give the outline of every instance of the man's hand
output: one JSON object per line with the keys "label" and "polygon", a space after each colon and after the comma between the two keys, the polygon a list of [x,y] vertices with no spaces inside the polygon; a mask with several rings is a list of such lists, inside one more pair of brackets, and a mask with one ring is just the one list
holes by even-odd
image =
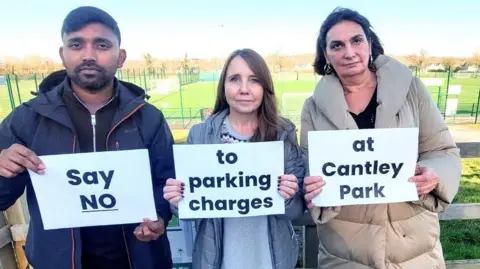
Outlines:
{"label": "man's hand", "polygon": [[433,169],[420,166],[417,166],[415,173],[415,176],[411,177],[408,182],[415,182],[417,189],[418,194],[419,196],[424,195],[429,193],[437,187],[439,183],[439,178],[435,172],[434,173]]}
{"label": "man's hand", "polygon": [[9,149],[3,149],[0,153],[0,176],[7,178],[13,178],[27,169],[31,170],[38,174],[43,174],[45,169],[45,165],[43,163],[34,152],[22,145],[17,144],[13,144]]}
{"label": "man's hand", "polygon": [[146,242],[148,242],[152,240],[157,240],[160,236],[164,234],[165,230],[164,223],[163,219],[159,217],[158,221],[152,221],[148,218],[144,219],[142,223],[134,229],[134,234],[138,240]]}

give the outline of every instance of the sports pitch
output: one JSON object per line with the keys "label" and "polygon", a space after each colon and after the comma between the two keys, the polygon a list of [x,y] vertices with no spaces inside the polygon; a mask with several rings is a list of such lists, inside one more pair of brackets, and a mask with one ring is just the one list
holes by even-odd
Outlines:
{"label": "sports pitch", "polygon": [[[150,102],[162,110],[168,118],[180,118],[183,106],[183,117],[189,118],[196,116],[201,108],[213,108],[216,96],[217,82],[198,82],[191,84],[182,86],[180,91],[171,92],[167,95],[158,95],[152,92]],[[316,82],[313,80],[300,80],[280,81],[276,80],[274,84],[280,112],[287,115],[300,115],[303,104],[306,98],[312,94],[315,88]],[[457,114],[472,114],[472,109],[476,109],[478,100],[478,92],[480,88],[480,79],[450,79],[450,85],[461,85],[461,93],[458,95],[449,95],[449,98],[458,98],[458,105]],[[440,91],[438,86],[427,87],[435,102],[439,102],[441,111],[445,108],[446,96],[446,78]]]}
{"label": "sports pitch", "polygon": [[[161,109],[167,118],[172,120],[185,118],[187,119],[200,117],[200,109],[205,108],[213,108],[216,96],[217,84],[216,80],[207,82],[197,82],[181,86],[180,90],[171,91],[167,94],[159,94],[152,91],[147,91],[151,97],[149,102]],[[279,106],[279,110],[282,114],[299,116],[305,99],[312,94],[318,81],[313,75],[309,75],[306,80],[304,76],[298,80],[294,77],[274,80],[275,91]],[[463,78],[459,79],[450,79],[450,85],[461,85],[461,92],[458,96],[458,104],[457,114],[470,115],[472,110],[476,110],[478,99],[478,94],[480,87],[480,78]],[[21,80],[12,83],[14,101],[17,107],[20,103],[20,99],[23,103],[33,97],[29,92],[36,89],[35,81],[31,80]],[[440,102],[440,110],[443,112],[446,100],[446,91],[447,79],[443,79],[444,81],[440,91],[438,86],[432,87],[427,87],[435,102]],[[11,112],[11,104],[8,92],[6,86],[0,86],[0,120],[2,120],[7,114]],[[127,81],[133,82],[143,87],[143,82],[127,79]],[[448,98],[457,98],[454,94]]]}

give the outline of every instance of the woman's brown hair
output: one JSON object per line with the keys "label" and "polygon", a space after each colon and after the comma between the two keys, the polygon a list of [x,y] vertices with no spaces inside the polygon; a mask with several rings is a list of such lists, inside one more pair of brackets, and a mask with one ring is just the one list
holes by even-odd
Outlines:
{"label": "woman's brown hair", "polygon": [[273,141],[277,140],[277,133],[279,120],[277,102],[274,92],[274,84],[270,72],[266,63],[262,56],[253,50],[249,49],[235,50],[228,58],[222,70],[217,89],[217,95],[215,104],[213,114],[229,109],[229,105],[227,102],[225,92],[225,85],[227,70],[232,60],[237,56],[245,60],[263,88],[263,99],[261,104],[257,111],[258,121],[258,127],[250,141],[257,141],[255,142],[266,141]]}

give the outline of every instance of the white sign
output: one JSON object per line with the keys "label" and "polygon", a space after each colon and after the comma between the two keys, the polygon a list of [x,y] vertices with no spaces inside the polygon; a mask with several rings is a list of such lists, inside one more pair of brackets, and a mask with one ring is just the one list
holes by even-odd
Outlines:
{"label": "white sign", "polygon": [[45,230],[64,228],[135,223],[141,223],[144,217],[153,220],[158,220],[155,207],[149,158],[147,149],[141,150],[115,151],[58,155],[40,156],[46,167],[44,175],[39,175],[29,170],[38,203]]}
{"label": "white sign", "polygon": [[453,116],[457,114],[458,103],[458,99],[448,98],[446,104],[446,112],[445,110],[446,116]]}
{"label": "white sign", "polygon": [[461,85],[450,85],[448,88],[448,94],[451,95],[459,95],[461,92]]}
{"label": "white sign", "polygon": [[313,203],[318,206],[334,206],[368,204],[391,203],[418,200],[418,196],[415,183],[407,182],[409,178],[414,175],[418,152],[418,128],[390,128],[388,129],[374,129],[327,131],[313,131],[308,133],[309,153],[309,163],[310,175],[322,176],[326,183],[321,193],[313,199]]}
{"label": "white sign", "polygon": [[421,80],[424,84],[427,87],[432,86],[440,87],[438,86],[443,86],[444,82],[444,79],[442,78],[421,78]]}
{"label": "white sign", "polygon": [[278,177],[284,174],[284,150],[283,141],[276,142],[263,142],[220,144],[186,145],[174,145],[175,166],[177,178],[184,182],[184,197],[179,203],[179,218],[213,218],[253,216],[285,213],[285,201],[278,191]]}

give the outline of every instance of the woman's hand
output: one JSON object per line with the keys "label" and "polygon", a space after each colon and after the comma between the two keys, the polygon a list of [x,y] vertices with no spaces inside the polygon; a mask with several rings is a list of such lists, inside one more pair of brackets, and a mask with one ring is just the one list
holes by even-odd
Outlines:
{"label": "woman's hand", "polygon": [[417,166],[416,168],[415,175],[409,179],[409,182],[415,182],[417,190],[419,196],[424,195],[429,193],[437,187],[439,183],[439,178],[435,172],[434,173],[433,169],[421,166]]}
{"label": "woman's hand", "polygon": [[163,193],[164,199],[165,199],[172,205],[177,208],[178,208],[178,203],[184,196],[183,197],[184,191],[184,183],[177,179],[175,179],[169,178],[166,183],[165,188],[164,186]]}
{"label": "woman's hand", "polygon": [[325,180],[324,182],[321,176],[310,176],[304,178],[304,190],[305,194],[304,198],[307,204],[307,208],[311,208],[314,207],[312,200],[314,197],[321,193],[322,190],[325,185]]}
{"label": "woman's hand", "polygon": [[297,177],[294,175],[283,175],[279,177],[278,184],[278,190],[280,194],[283,198],[287,200],[292,198],[296,193],[298,190],[298,184]]}

